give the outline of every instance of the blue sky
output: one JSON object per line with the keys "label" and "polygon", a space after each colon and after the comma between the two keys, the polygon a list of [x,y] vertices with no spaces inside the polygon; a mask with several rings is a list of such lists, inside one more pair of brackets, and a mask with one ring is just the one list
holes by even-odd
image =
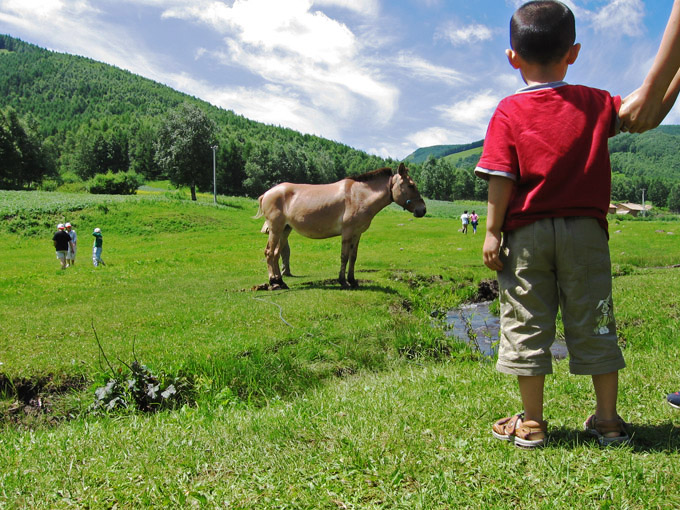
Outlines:
{"label": "blue sky", "polygon": [[[508,64],[503,51],[508,47],[508,23],[514,9],[522,3],[510,0],[11,0],[0,0],[0,32],[57,51],[89,57],[130,71],[258,121],[319,135],[380,156],[402,159],[417,148],[431,145],[468,143],[483,138],[488,121],[498,100],[523,86],[520,77]],[[672,0],[566,0],[577,18],[577,41],[583,45],[579,59],[569,70],[566,81],[602,88],[624,97],[640,85],[652,62],[672,6]],[[664,123],[680,124],[680,105],[676,105]]]}

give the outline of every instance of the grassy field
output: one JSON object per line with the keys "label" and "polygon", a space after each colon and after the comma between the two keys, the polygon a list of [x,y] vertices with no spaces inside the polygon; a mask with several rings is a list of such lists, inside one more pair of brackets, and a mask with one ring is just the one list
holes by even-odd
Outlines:
{"label": "grassy field", "polygon": [[[471,205],[483,212],[483,204],[428,202],[428,216],[419,220],[392,206],[379,214],[361,241],[357,266],[360,289],[344,292],[335,281],[339,264],[340,239],[314,241],[292,234],[290,291],[254,292],[252,287],[267,281],[261,220],[254,220],[256,201],[222,196],[216,208],[210,195],[193,204],[171,193],[151,191],[122,200],[105,197],[16,195],[2,191],[0,205],[7,233],[0,241],[0,385],[0,508],[503,508],[680,508],[680,413],[664,404],[665,393],[680,389],[680,308],[678,301],[680,250],[680,221],[612,220],[610,225],[617,320],[628,366],[621,374],[620,413],[635,425],[633,445],[603,450],[580,430],[595,401],[589,379],[569,375],[566,362],[557,363],[546,389],[546,412],[552,441],[541,451],[525,452],[491,438],[492,421],[521,409],[514,379],[495,372],[493,362],[447,336],[435,316],[473,297],[480,280],[494,276],[480,264],[484,214],[478,236],[459,234],[459,214]],[[133,412],[91,413],[94,390],[110,377],[95,340],[95,331],[112,366],[123,370],[135,357],[158,373],[191,376],[195,399],[187,405],[153,414]],[[52,227],[61,220],[73,223],[80,237],[77,265],[61,272],[51,244]],[[103,229],[105,267],[92,267],[90,256],[93,227]],[[15,395],[28,387],[40,401],[22,410]]]}

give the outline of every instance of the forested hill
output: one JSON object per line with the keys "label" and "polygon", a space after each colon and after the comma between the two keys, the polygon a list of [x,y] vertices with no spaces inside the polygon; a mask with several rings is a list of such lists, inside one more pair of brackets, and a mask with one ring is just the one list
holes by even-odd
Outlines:
{"label": "forested hill", "polygon": [[420,148],[405,158],[405,161],[408,161],[416,163],[423,163],[431,157],[436,159],[445,157],[449,155],[455,154],[476,148],[482,147],[483,143],[483,139],[469,144],[455,145],[439,145]]}
{"label": "forested hill", "polygon": [[[187,102],[197,106],[216,123],[218,152],[218,192],[256,195],[273,182],[279,182],[287,177],[285,167],[298,179],[328,182],[347,175],[360,173],[394,163],[319,137],[253,121],[124,70],[86,58],[50,51],[6,35],[0,35],[0,129],[4,112],[8,123],[17,115],[47,143],[57,173],[81,172],[83,177],[92,177],[87,172],[123,171],[132,170],[152,178],[158,171],[153,162],[153,139],[162,120],[169,111]],[[95,153],[97,144],[112,156],[99,162]],[[246,165],[251,162],[252,177],[248,175]],[[93,162],[101,167],[85,169],[85,165],[92,167]]]}

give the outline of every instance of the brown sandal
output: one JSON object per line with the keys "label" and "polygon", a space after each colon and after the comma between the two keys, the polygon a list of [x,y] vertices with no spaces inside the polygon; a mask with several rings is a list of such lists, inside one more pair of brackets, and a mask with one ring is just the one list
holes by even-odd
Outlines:
{"label": "brown sandal", "polygon": [[523,413],[519,413],[513,416],[504,418],[494,423],[492,427],[492,433],[495,438],[501,440],[513,442],[518,424],[521,424],[523,420]]}
{"label": "brown sandal", "polygon": [[[585,421],[584,425],[585,431],[597,438],[600,445],[605,446],[616,444],[626,444],[630,442],[630,437],[628,433],[627,426],[628,426],[620,416],[613,420],[600,420],[593,414]],[[611,433],[618,433],[614,436],[606,436]]]}
{"label": "brown sandal", "polygon": [[524,413],[519,413],[511,417],[504,418],[494,423],[492,430],[493,436],[498,439],[513,442],[517,446],[525,448],[534,448],[543,446],[547,440],[547,421],[524,420]]}

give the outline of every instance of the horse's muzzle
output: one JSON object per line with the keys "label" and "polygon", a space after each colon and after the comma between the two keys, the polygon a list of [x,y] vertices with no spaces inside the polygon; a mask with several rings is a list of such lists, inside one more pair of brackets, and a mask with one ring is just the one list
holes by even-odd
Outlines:
{"label": "horse's muzzle", "polygon": [[413,212],[413,215],[418,218],[425,216],[426,212],[426,207],[424,206],[420,207],[416,207]]}

